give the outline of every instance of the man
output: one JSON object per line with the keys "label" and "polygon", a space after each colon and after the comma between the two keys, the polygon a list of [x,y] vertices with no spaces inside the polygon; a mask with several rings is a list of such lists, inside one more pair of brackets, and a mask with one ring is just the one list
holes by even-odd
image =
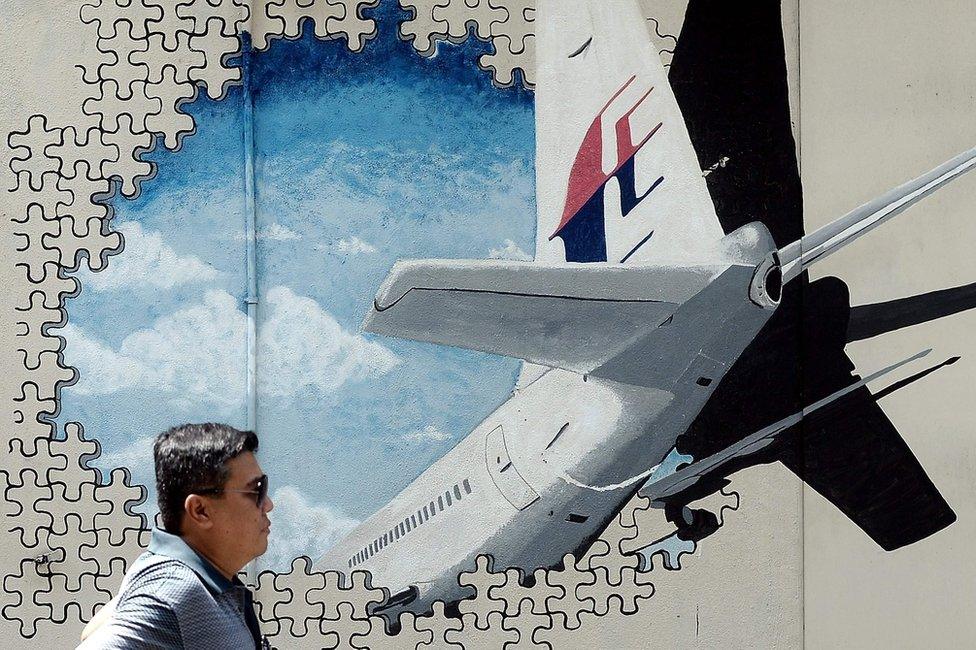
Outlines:
{"label": "man", "polygon": [[218,424],[187,424],[170,429],[157,437],[154,448],[157,495],[163,529],[154,528],[148,550],[140,556],[126,574],[118,595],[96,615],[82,634],[82,649],[184,648],[188,649],[263,648],[251,593],[236,576],[249,561],[266,552],[270,525],[267,513],[274,507],[268,495],[268,482],[255,457],[258,446],[257,434]]}

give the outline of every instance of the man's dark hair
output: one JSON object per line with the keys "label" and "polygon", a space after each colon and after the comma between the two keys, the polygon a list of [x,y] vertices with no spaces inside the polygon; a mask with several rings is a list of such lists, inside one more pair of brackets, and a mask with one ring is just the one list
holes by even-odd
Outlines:
{"label": "man's dark hair", "polygon": [[158,504],[164,528],[170,534],[181,534],[180,525],[186,497],[199,490],[223,487],[229,475],[228,462],[242,453],[258,451],[258,437],[253,431],[242,431],[224,424],[205,423],[201,424],[186,424],[174,427],[158,435],[154,444],[154,456]]}

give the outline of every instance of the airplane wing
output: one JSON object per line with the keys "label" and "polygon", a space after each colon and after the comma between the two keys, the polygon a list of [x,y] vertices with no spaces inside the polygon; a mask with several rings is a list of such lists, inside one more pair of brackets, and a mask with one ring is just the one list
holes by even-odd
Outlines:
{"label": "airplane wing", "polygon": [[725,267],[694,267],[678,268],[592,264],[549,264],[499,260],[415,260],[397,262],[378,292],[362,328],[373,333],[478,350],[585,373],[607,361],[651,328],[667,320],[675,310],[721,272]]}
{"label": "airplane wing", "polygon": [[808,235],[803,237],[780,249],[784,283],[798,276],[811,265],[833,253],[902,212],[920,200],[966,172],[976,168],[976,149],[970,149],[927,173],[898,187],[855,209],[846,215]]}
{"label": "airplane wing", "polygon": [[657,259],[704,259],[711,246],[723,235],[684,121],[639,8],[634,0],[539,0],[537,12],[536,167],[538,222],[536,259],[540,261],[643,263]]}
{"label": "airplane wing", "polygon": [[881,370],[817,401],[804,409],[758,431],[714,454],[684,467],[671,474],[644,484],[639,490],[640,494],[649,498],[653,501],[663,501],[690,490],[702,479],[713,476],[732,461],[757,453],[774,443],[779,435],[795,426],[812,414],[865,386],[870,382],[928,354],[931,350],[926,350]]}

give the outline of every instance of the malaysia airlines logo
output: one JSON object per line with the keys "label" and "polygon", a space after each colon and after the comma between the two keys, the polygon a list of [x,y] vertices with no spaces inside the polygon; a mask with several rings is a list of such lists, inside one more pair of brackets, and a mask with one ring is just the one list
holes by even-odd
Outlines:
{"label": "malaysia airlines logo", "polygon": [[[653,86],[640,96],[615,122],[613,132],[616,142],[616,160],[609,172],[604,169],[604,118],[610,109],[633,83],[637,76],[632,76],[607,102],[594,119],[583,139],[570,172],[564,209],[558,226],[549,239],[560,237],[564,242],[567,261],[576,262],[607,261],[604,197],[606,184],[615,177],[620,186],[620,207],[622,216],[626,217],[633,209],[664,181],[664,176],[660,177],[638,197],[635,185],[635,156],[663,126],[663,122],[658,123],[635,144],[633,137],[630,118],[653,91]],[[633,251],[619,261],[624,262]]]}

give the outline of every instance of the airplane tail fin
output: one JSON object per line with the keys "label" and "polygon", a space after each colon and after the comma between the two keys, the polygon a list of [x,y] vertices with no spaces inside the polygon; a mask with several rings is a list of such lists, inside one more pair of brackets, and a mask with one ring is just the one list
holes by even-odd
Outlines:
{"label": "airplane tail fin", "polygon": [[892,190],[850,212],[846,215],[808,235],[784,247],[779,251],[784,283],[798,276],[811,265],[824,258],[903,211],[918,201],[964,173],[976,167],[976,149],[970,149],[933,170]]}

